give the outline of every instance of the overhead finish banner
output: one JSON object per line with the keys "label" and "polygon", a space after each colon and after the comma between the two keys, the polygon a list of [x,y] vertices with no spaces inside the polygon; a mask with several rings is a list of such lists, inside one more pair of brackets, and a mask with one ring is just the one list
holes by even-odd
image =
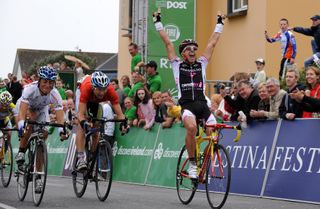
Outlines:
{"label": "overhead finish banner", "polygon": [[170,1],[162,0],[149,0],[148,5],[149,3],[148,19],[147,17],[148,24],[147,61],[153,60],[157,62],[158,66],[158,71],[162,79],[162,90],[168,90],[176,96],[177,92],[170,63],[167,58],[167,54],[166,49],[158,33],[155,29],[152,17],[153,12],[157,11],[158,7],[162,8],[161,9],[161,13],[162,21],[164,28],[168,35],[176,50],[177,55],[179,55],[178,47],[180,42],[185,39],[195,39],[195,0],[174,0]]}

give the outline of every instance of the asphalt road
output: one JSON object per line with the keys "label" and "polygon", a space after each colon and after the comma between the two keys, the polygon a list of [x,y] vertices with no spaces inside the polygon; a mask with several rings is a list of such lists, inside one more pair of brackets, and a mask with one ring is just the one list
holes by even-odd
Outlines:
{"label": "asphalt road", "polygon": [[[70,209],[92,209],[101,208],[124,209],[201,209],[210,209],[205,193],[197,192],[192,202],[188,205],[184,205],[179,202],[176,192],[176,190],[156,187],[135,185],[115,182],[113,182],[110,194],[108,198],[105,202],[100,202],[97,197],[95,191],[94,183],[89,184],[86,192],[82,198],[75,197],[72,186],[71,178],[59,177],[48,177],[47,185],[43,199],[40,208],[61,209],[59,208]],[[235,195],[230,195],[223,209],[319,209],[320,205],[268,199],[252,197],[246,197]],[[5,188],[0,184],[0,208],[10,209],[19,208],[27,209],[28,208],[37,208],[33,205],[30,187],[28,193],[24,202],[20,202],[17,197],[16,183],[14,178],[9,187]]]}

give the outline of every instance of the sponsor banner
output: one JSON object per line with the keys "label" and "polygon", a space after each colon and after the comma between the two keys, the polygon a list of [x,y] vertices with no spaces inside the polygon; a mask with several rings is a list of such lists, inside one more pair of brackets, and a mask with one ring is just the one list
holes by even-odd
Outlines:
{"label": "sponsor banner", "polygon": [[185,129],[179,124],[174,124],[172,128],[166,129],[162,129],[162,127],[156,142],[156,147],[153,153],[151,166],[147,178],[147,184],[166,186],[171,187],[175,187],[175,181],[177,162],[181,149],[184,145],[185,141]]}
{"label": "sponsor banner", "polygon": [[320,147],[319,134],[320,120],[316,119],[310,120],[282,121],[281,127],[274,153],[273,160],[271,165],[264,195],[265,196],[317,202],[320,202],[320,189],[319,185],[320,173]]}
{"label": "sponsor banner", "polygon": [[222,130],[223,138],[221,142],[229,152],[232,165],[232,172],[230,192],[237,193],[255,195],[260,195],[263,182],[265,175],[275,133],[278,121],[257,121],[259,122],[250,123],[247,128],[242,131],[241,139],[236,143],[231,139],[234,139],[236,135],[236,130]]}
{"label": "sponsor banner", "polygon": [[153,152],[159,128],[159,125],[156,124],[150,131],[146,131],[142,128],[138,128],[132,127],[129,133],[123,136],[117,131],[116,138],[116,142],[114,143],[113,150],[114,161],[113,168],[114,168],[113,177],[114,180],[131,182],[144,184],[150,162],[153,156]]}
{"label": "sponsor banner", "polygon": [[158,7],[162,8],[161,9],[162,19],[163,26],[175,48],[177,55],[179,55],[178,47],[180,42],[185,39],[195,39],[195,0],[148,0],[149,7],[147,22],[148,20],[148,39],[147,44],[148,48],[147,55],[147,61],[152,60],[156,61],[158,64],[158,70],[157,70],[162,78],[162,81],[167,81],[162,83],[162,90],[167,90],[169,89],[172,93],[177,94],[175,84],[171,67],[170,63],[167,58],[167,54],[166,49],[158,33],[155,29],[152,17],[153,12],[157,11]]}

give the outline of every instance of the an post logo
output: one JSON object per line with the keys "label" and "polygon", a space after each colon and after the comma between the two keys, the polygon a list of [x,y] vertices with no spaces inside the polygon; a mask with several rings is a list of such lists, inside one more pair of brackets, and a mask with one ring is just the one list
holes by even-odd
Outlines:
{"label": "an post logo", "polygon": [[179,39],[181,33],[180,32],[179,27],[173,24],[168,24],[166,25],[165,25],[164,29],[168,35],[171,42],[174,42]]}
{"label": "an post logo", "polygon": [[187,2],[183,2],[171,1],[167,1],[167,9],[187,9]]}

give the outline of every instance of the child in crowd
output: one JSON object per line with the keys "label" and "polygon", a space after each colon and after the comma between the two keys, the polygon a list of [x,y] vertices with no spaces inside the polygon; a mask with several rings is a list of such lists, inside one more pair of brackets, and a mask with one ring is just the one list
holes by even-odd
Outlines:
{"label": "child in crowd", "polygon": [[260,58],[258,58],[257,60],[256,58],[256,62],[255,60],[257,70],[253,79],[250,79],[250,81],[252,84],[254,88],[256,88],[260,85],[259,84],[266,81],[266,73],[264,69],[265,65],[265,63],[264,59]]}
{"label": "child in crowd", "polygon": [[66,100],[67,99],[65,89],[63,89],[63,81],[60,79],[56,79],[56,88],[58,91],[62,99],[62,100]]}
{"label": "child in crowd", "polygon": [[137,119],[137,109],[135,105],[134,107],[134,103],[132,98],[128,97],[126,97],[124,101],[125,109],[126,109],[125,111],[125,115],[128,120],[129,127],[130,126],[132,125],[134,120]]}
{"label": "child in crowd", "polygon": [[164,128],[170,128],[172,124],[174,118],[168,117],[167,110],[167,106],[162,102],[162,98],[161,97],[162,93],[159,91],[157,91],[152,94],[152,97],[155,110],[155,122],[161,123],[163,129]]}
{"label": "child in crowd", "polygon": [[141,88],[139,89],[138,89],[135,95],[134,103],[137,108],[137,114],[138,118],[133,121],[133,125],[138,127],[143,126],[145,130],[150,130],[152,127],[155,121],[155,110],[153,106],[152,99],[151,100],[149,94],[146,93],[145,89]]}

